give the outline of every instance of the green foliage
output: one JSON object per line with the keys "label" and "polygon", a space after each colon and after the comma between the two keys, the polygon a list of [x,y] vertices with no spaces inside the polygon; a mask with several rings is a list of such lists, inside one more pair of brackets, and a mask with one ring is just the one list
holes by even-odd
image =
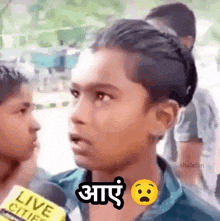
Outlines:
{"label": "green foliage", "polygon": [[54,19],[52,18],[56,17],[56,11],[58,10],[51,8],[53,9],[51,9],[47,12],[45,16],[47,20],[48,19]]}
{"label": "green foliage", "polygon": [[[113,1],[105,0],[73,0],[64,0],[60,7],[53,7],[52,4],[50,8],[46,3],[46,1],[48,5],[48,0],[38,0],[38,3],[30,6],[28,11],[32,12],[32,19],[36,20],[40,10],[45,10],[45,16],[43,21],[39,21],[40,20],[38,17],[38,21],[33,28],[36,30],[40,30],[61,29],[53,33],[58,35],[55,41],[59,42],[62,39],[64,42],[64,46],[74,42],[78,45],[82,44],[85,39],[88,29],[85,29],[86,26],[95,27],[93,28],[98,29],[104,26],[106,22],[109,17],[116,16],[122,11],[123,5],[120,0],[111,0]],[[49,42],[45,41],[47,37],[41,37],[51,35],[49,34],[39,34],[38,41],[41,46],[46,46],[51,45],[51,37]],[[61,30],[66,27],[74,27],[73,29],[69,30]]]}
{"label": "green foliage", "polygon": [[201,41],[200,45],[206,45],[210,42],[214,42],[219,43],[220,41],[220,28],[218,24],[215,24],[211,26],[208,30],[203,37],[202,42]]}
{"label": "green foliage", "polygon": [[75,24],[81,25],[83,24],[86,18],[86,14],[84,12],[78,11],[68,10],[64,9],[60,10],[61,9],[57,9],[53,10],[45,15],[47,16],[46,19],[51,20],[54,22],[54,27],[57,28],[70,27],[73,25],[77,25]]}
{"label": "green foliage", "polygon": [[43,5],[47,4],[47,0],[38,0],[38,3],[36,4]]}
{"label": "green foliage", "polygon": [[22,46],[26,45],[26,40],[25,36],[20,36],[20,40],[19,38],[20,43],[19,41],[20,46]]}
{"label": "green foliage", "polygon": [[37,37],[37,44],[41,47],[45,48],[49,47],[53,47],[53,45],[54,47],[53,42],[56,42],[57,41],[56,34],[57,33],[51,32],[46,32],[39,34]]}
{"label": "green foliage", "polygon": [[112,1],[106,0],[73,0],[75,1],[69,0],[64,0],[64,7],[80,8],[84,8],[88,13],[92,13],[96,11],[100,8],[112,8],[116,11],[114,12],[121,12],[123,8],[123,5],[121,1],[119,0],[110,0]]}
{"label": "green foliage", "polygon": [[[6,16],[4,19],[4,33],[9,34],[14,34],[21,33],[21,35],[27,35],[27,43],[24,37],[19,37],[20,46],[27,44],[36,44],[42,47],[48,47],[52,45],[58,45],[61,38],[64,40],[64,44],[77,43],[77,46],[82,45],[89,30],[89,29],[84,27],[89,27],[96,30],[105,26],[109,18],[122,16],[126,0],[51,0],[30,0],[27,9],[27,13],[18,14],[8,10],[4,12]],[[70,30],[62,30],[68,27],[75,27]],[[43,33],[43,30],[52,31]]]}
{"label": "green foliage", "polygon": [[43,6],[42,6],[38,4],[33,4],[35,5],[30,6],[28,10],[30,13],[40,12],[38,11],[43,10]]}
{"label": "green foliage", "polygon": [[[146,9],[150,9],[156,6],[168,3],[174,1],[168,0],[107,0],[29,0],[28,8],[26,14],[11,14],[9,9],[4,12],[5,17],[4,18],[4,27],[3,33],[20,33],[29,35],[26,43],[24,37],[20,37],[20,45],[31,44],[36,44],[42,47],[48,47],[56,45],[59,45],[59,41],[62,39],[65,45],[75,42],[79,48],[84,43],[91,30],[95,31],[109,23],[111,23],[112,19],[126,16],[124,13],[126,9],[135,7],[139,15],[143,16],[147,13]],[[220,22],[220,4],[219,0],[206,1],[194,0],[181,0],[179,1],[186,4],[195,11],[199,10],[200,15],[208,19],[213,18]],[[220,32],[218,26],[209,30],[206,36],[202,42],[202,44],[207,44],[208,41],[212,40],[218,42],[220,41]],[[73,29],[67,30],[62,30],[66,27],[73,27]],[[51,32],[43,31],[44,30],[52,31]]]}
{"label": "green foliage", "polygon": [[64,45],[69,45],[74,43],[78,43],[77,44],[84,41],[86,36],[87,30],[86,32],[86,28],[80,27],[74,27],[73,29],[69,30],[61,30],[57,32],[57,36],[59,41],[63,39]]}

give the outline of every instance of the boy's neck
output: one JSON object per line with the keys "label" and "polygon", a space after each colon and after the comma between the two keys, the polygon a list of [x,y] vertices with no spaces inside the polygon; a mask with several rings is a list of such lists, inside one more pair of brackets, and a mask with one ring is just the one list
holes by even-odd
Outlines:
{"label": "boy's neck", "polygon": [[0,185],[4,183],[17,167],[19,163],[16,161],[8,160],[1,158],[0,159]]}
{"label": "boy's neck", "polygon": [[146,151],[139,160],[139,161],[134,164],[129,165],[121,170],[120,169],[109,172],[109,171],[98,170],[96,171],[92,171],[92,182],[113,182],[116,177],[119,176],[123,178],[126,185],[126,192],[130,191],[131,188],[134,183],[139,180],[143,179],[147,179],[152,181],[158,186],[159,186],[161,179],[160,181],[161,174],[162,172],[157,163],[157,156],[155,148],[152,149],[147,151]]}

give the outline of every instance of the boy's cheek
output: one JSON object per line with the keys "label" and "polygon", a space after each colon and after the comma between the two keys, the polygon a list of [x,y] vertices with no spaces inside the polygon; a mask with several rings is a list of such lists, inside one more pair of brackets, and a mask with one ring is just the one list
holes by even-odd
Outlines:
{"label": "boy's cheek", "polygon": [[127,111],[121,111],[119,110],[108,113],[97,115],[95,122],[97,126],[97,128],[100,128],[100,131],[103,132],[121,132],[125,130],[132,129],[130,128],[138,127],[138,125],[142,124],[143,120],[144,119],[140,118],[139,119],[140,115],[138,115],[131,110],[131,106]]}

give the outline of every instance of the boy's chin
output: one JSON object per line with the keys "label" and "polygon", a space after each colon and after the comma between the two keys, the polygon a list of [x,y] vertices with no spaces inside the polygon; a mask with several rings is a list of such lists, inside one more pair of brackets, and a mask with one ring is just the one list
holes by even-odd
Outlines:
{"label": "boy's chin", "polygon": [[91,171],[102,171],[111,172],[116,171],[118,167],[114,167],[114,165],[109,165],[102,163],[104,162],[99,162],[99,163],[94,160],[95,161],[85,160],[75,158],[75,163],[78,167]]}
{"label": "boy's chin", "polygon": [[85,159],[87,160],[83,159],[79,159],[75,158],[75,162],[78,167],[88,170],[92,171],[96,170],[100,170],[102,169],[102,165],[97,165],[97,163],[93,161],[93,162],[89,160]]}
{"label": "boy's chin", "polygon": [[87,170],[91,170],[92,166],[91,168],[91,164],[90,166],[87,162],[85,162],[75,159],[75,164],[78,165],[76,166]]}

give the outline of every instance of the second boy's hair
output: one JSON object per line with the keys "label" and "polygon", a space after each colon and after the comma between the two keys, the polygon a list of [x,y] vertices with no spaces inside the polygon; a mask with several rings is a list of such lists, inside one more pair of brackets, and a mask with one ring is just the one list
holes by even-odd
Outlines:
{"label": "second boy's hair", "polygon": [[16,93],[19,89],[21,85],[21,84],[29,82],[27,78],[19,72],[14,69],[15,68],[10,68],[6,66],[2,65],[0,65],[0,105],[9,97]]}
{"label": "second boy's hair", "polygon": [[180,106],[186,106],[192,99],[197,83],[197,74],[194,60],[191,53],[187,50],[182,49],[181,45],[176,37],[161,33],[153,26],[141,20],[133,20],[123,19],[116,22],[111,26],[101,31],[97,36],[95,41],[91,47],[94,53],[101,48],[118,48],[128,53],[138,54],[138,62],[137,64],[131,80],[142,84],[150,94],[152,102],[159,102],[168,99],[176,100]]}
{"label": "second boy's hair", "polygon": [[178,36],[182,37],[187,36],[192,36],[195,40],[196,36],[195,17],[193,11],[188,8],[185,4],[179,3],[173,3],[175,4],[170,4],[162,5],[158,7],[152,9],[145,19],[146,20],[157,18],[162,19],[166,25],[167,25],[177,32]]}

